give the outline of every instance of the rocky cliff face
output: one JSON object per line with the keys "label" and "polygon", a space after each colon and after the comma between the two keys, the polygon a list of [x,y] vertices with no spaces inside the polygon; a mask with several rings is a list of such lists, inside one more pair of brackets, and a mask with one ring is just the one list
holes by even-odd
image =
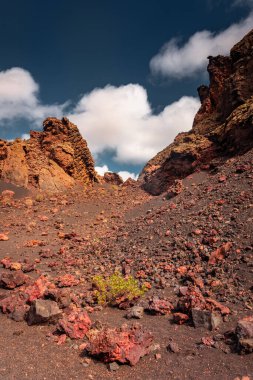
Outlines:
{"label": "rocky cliff face", "polygon": [[32,187],[51,192],[64,190],[74,185],[76,181],[86,185],[97,182],[97,175],[94,168],[94,162],[86,142],[80,134],[77,127],[66,118],[59,120],[55,118],[47,118],[43,123],[43,132],[30,131],[30,140],[24,141],[19,139],[12,142],[7,142],[0,139],[0,178],[25,187]]}
{"label": "rocky cliff face", "polygon": [[200,167],[206,167],[213,158],[223,157],[244,152],[253,147],[253,29],[244,38],[231,49],[230,56],[226,57],[221,56],[209,57],[208,71],[210,80],[210,86],[199,86],[198,91],[201,102],[201,106],[195,117],[192,130],[187,133],[182,133],[177,136],[173,143],[159,153],[146,164],[138,180],[146,190],[155,195],[159,194],[167,190],[175,178],[182,178]]}

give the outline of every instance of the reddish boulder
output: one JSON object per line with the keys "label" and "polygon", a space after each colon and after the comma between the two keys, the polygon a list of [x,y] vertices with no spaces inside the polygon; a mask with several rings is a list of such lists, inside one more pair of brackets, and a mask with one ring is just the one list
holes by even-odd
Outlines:
{"label": "reddish boulder", "polygon": [[5,190],[1,192],[0,200],[2,204],[2,205],[6,206],[10,206],[14,204],[14,202],[13,198],[15,194],[15,192],[10,190]]}
{"label": "reddish boulder", "polygon": [[6,234],[2,233],[0,233],[0,241],[8,241],[9,239],[9,238]]}
{"label": "reddish boulder", "polygon": [[48,281],[46,277],[42,276],[41,276],[32,284],[26,287],[21,288],[21,291],[25,294],[27,298],[27,302],[30,303],[37,299],[42,298],[45,294],[47,292],[51,289],[55,289],[55,285],[49,281]]}
{"label": "reddish boulder", "polygon": [[150,352],[153,339],[153,337],[151,333],[144,330],[139,324],[136,324],[131,327],[124,325],[120,328],[111,329],[107,328],[103,328],[102,330],[90,330],[88,335],[89,343],[86,349],[89,354],[98,358],[105,363],[118,361],[117,362],[129,364],[133,366],[140,360],[140,358],[146,355]]}
{"label": "reddish boulder", "polygon": [[208,263],[212,265],[216,264],[218,261],[222,261],[227,255],[232,246],[232,243],[230,242],[226,242],[228,243],[225,243],[221,246],[211,253]]}
{"label": "reddish boulder", "polygon": [[169,189],[166,197],[169,199],[174,197],[181,193],[183,190],[183,184],[182,180],[178,179],[176,179],[173,185],[171,185]]}
{"label": "reddish boulder", "polygon": [[0,308],[3,313],[8,315],[8,317],[15,320],[16,321],[21,321],[25,319],[26,314],[30,307],[26,304],[26,300],[23,295],[18,293],[19,294],[13,294],[7,297],[0,300]]}
{"label": "reddish boulder", "polygon": [[114,185],[118,185],[118,186],[123,184],[123,180],[121,176],[119,174],[111,172],[107,172],[103,174],[105,175],[104,176],[103,178],[106,183],[112,184]]}
{"label": "reddish boulder", "polygon": [[205,327],[211,330],[215,328],[220,324],[221,320],[220,316],[225,316],[230,313],[230,309],[219,302],[211,298],[204,297],[199,288],[193,286],[189,287],[185,295],[178,300],[177,310],[181,313],[188,315],[195,327]]}
{"label": "reddish boulder", "polygon": [[87,333],[91,326],[91,321],[88,315],[85,311],[75,310],[68,314],[64,315],[62,319],[59,320],[57,327],[57,331],[61,333],[65,334],[71,338],[72,339],[83,339]]}
{"label": "reddish boulder", "polygon": [[253,314],[252,316],[244,317],[243,319],[239,320],[237,324],[236,331],[238,342],[239,348],[242,352],[249,353],[253,352]]}
{"label": "reddish boulder", "polygon": [[79,284],[79,280],[74,276],[70,274],[66,274],[61,276],[56,279],[57,285],[59,287],[68,287],[75,286]]}
{"label": "reddish boulder", "polygon": [[0,277],[0,286],[1,286],[8,289],[13,289],[24,284],[28,282],[29,278],[27,275],[26,275],[21,271],[15,271],[17,272],[7,273],[2,273],[2,275]]}
{"label": "reddish boulder", "polygon": [[149,301],[147,308],[145,308],[145,311],[151,314],[156,315],[163,315],[170,314],[172,309],[174,308],[173,306],[168,300],[153,296]]}

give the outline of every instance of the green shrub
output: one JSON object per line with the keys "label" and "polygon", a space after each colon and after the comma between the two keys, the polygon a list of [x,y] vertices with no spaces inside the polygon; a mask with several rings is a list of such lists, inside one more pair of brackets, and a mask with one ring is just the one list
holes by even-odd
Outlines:
{"label": "green shrub", "polygon": [[114,274],[107,278],[98,275],[93,278],[93,284],[95,288],[94,295],[97,301],[100,305],[117,303],[117,300],[128,300],[130,301],[137,298],[141,297],[148,289],[144,286],[140,287],[138,281],[131,276],[124,278],[119,272],[115,272]]}

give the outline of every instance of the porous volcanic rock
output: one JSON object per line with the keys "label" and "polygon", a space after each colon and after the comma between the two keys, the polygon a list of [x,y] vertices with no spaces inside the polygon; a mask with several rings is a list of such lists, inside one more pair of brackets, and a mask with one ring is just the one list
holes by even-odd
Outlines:
{"label": "porous volcanic rock", "polygon": [[253,147],[253,83],[252,79],[253,65],[253,29],[243,39],[232,48],[229,56],[208,57],[209,63],[207,68],[210,80],[210,86],[203,85],[198,88],[201,106],[194,119],[192,130],[186,133],[180,133],[171,144],[149,161],[143,169],[138,181],[144,189],[152,194],[157,195],[168,190],[171,185],[176,178],[183,178],[197,169],[209,165],[212,159],[222,158],[244,152]]}
{"label": "porous volcanic rock", "polygon": [[117,361],[123,364],[125,363],[134,366],[140,359],[142,357],[150,353],[153,341],[153,337],[151,333],[143,329],[141,325],[135,324],[130,327],[124,325],[120,328],[111,329],[107,328],[103,328],[102,330],[91,330],[88,335],[89,343],[86,349],[90,355],[98,358],[102,361],[108,363]]}
{"label": "porous volcanic rock", "polygon": [[54,118],[47,118],[43,123],[43,132],[31,131],[29,140],[16,139],[13,143],[0,140],[0,178],[20,186],[31,188],[37,188],[44,191],[54,192],[64,190],[74,185],[76,181],[88,185],[98,181],[98,178],[94,168],[94,162],[85,140],[83,139],[76,126],[65,117],[61,120]]}

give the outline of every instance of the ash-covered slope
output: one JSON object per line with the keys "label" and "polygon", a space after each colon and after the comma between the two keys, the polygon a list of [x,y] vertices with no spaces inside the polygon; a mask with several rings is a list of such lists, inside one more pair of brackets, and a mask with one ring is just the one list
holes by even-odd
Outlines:
{"label": "ash-covered slope", "polygon": [[97,174],[94,168],[94,162],[86,142],[79,132],[77,127],[66,118],[59,120],[55,118],[47,118],[43,123],[43,132],[30,131],[30,139],[26,141],[18,139],[13,142],[8,142],[0,139],[0,178],[20,186],[35,188],[51,192],[64,190],[74,185],[76,181],[86,185],[90,184],[97,181]]}
{"label": "ash-covered slope", "polygon": [[199,86],[198,91],[201,102],[201,106],[195,117],[192,130],[186,133],[182,133],[177,136],[173,143],[160,152],[146,164],[140,176],[139,181],[145,190],[156,195],[166,191],[175,178],[182,178],[201,166],[208,167],[212,159],[240,153],[248,150],[253,147],[253,29],[244,38],[231,49],[230,56],[209,57],[208,69],[210,80],[210,86]]}

